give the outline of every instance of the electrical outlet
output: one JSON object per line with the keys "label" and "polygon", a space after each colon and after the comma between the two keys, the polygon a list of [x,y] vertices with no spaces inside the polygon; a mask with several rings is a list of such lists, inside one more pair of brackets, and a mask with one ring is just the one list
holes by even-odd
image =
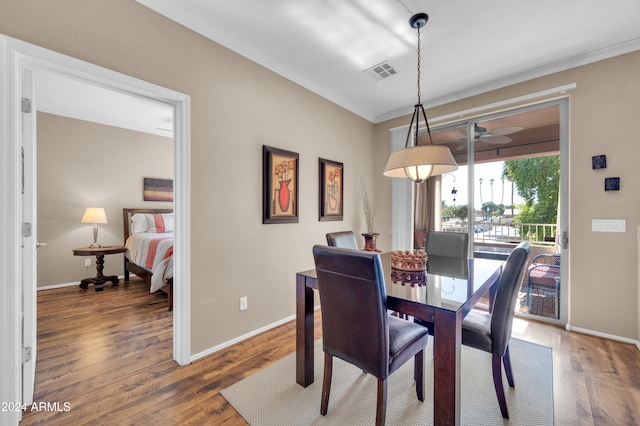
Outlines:
{"label": "electrical outlet", "polygon": [[92,259],[89,258],[85,259],[85,265],[83,266],[87,267],[91,267],[92,266],[91,264],[91,260]]}
{"label": "electrical outlet", "polygon": [[247,297],[245,296],[240,298],[240,310],[246,310],[247,308]]}

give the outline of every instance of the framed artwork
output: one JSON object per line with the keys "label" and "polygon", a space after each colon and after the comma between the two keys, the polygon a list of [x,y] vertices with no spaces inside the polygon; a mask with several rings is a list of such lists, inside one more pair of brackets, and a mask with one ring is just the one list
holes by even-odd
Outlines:
{"label": "framed artwork", "polygon": [[620,190],[620,178],[618,177],[612,177],[610,178],[605,178],[605,191],[616,191]]}
{"label": "framed artwork", "polygon": [[173,202],[173,179],[149,178],[144,177],[143,180],[143,201],[160,201]]}
{"label": "framed artwork", "polygon": [[600,155],[596,156],[592,156],[592,169],[606,169],[606,155]]}
{"label": "framed artwork", "polygon": [[298,198],[299,154],[263,145],[263,224],[276,223],[298,223]]}
{"label": "framed artwork", "polygon": [[319,163],[319,221],[338,221],[343,220],[343,174],[344,168],[343,163],[333,161],[320,158]]}

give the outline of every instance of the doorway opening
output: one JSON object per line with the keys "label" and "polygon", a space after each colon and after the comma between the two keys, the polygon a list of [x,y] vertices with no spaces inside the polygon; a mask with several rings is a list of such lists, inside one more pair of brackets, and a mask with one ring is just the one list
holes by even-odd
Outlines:
{"label": "doorway opening", "polygon": [[[2,259],[3,281],[12,284],[4,289],[5,296],[0,301],[5,344],[0,349],[0,358],[6,361],[2,368],[3,385],[0,389],[3,401],[29,401],[18,392],[23,388],[22,358],[35,343],[23,340],[23,324],[28,316],[35,323],[36,311],[29,301],[35,301],[36,282],[25,276],[23,269],[23,247],[36,250],[37,233],[24,231],[22,201],[25,178],[24,172],[33,170],[36,152],[24,147],[35,145],[32,119],[27,119],[29,108],[22,97],[28,97],[24,78],[37,70],[43,70],[105,88],[170,105],[174,112],[174,210],[175,214],[174,297],[173,357],[181,366],[190,363],[190,299],[189,228],[188,215],[190,178],[189,173],[189,96],[27,43],[0,35],[0,84],[5,94],[0,111],[0,122],[11,125],[2,126],[0,137],[3,154],[0,158],[2,165],[2,199],[6,214],[0,215],[3,238],[2,251],[8,255]],[[37,353],[31,352],[31,360],[37,359]],[[14,416],[19,420],[19,412]]]}
{"label": "doorway opening", "polygon": [[[34,187],[37,208],[38,240],[47,243],[48,247],[39,249],[37,266],[38,304],[37,324],[38,332],[35,390],[36,400],[51,399],[51,392],[63,392],[63,383],[74,382],[76,391],[89,392],[96,382],[107,383],[108,379],[98,378],[99,366],[93,366],[91,375],[87,373],[94,360],[89,356],[68,356],[63,360],[55,357],[64,348],[81,354],[88,344],[105,353],[119,346],[123,352],[110,354],[118,365],[117,371],[106,370],[102,373],[113,379],[132,371],[148,368],[171,359],[173,316],[167,309],[167,295],[161,291],[150,293],[148,284],[139,279],[123,280],[123,254],[117,253],[105,256],[101,260],[98,273],[120,277],[119,284],[106,283],[99,293],[92,284],[85,290],[68,291],[77,288],[77,280],[96,275],[96,256],[70,256],[70,248],[87,247],[91,241],[90,225],[79,224],[80,218],[86,207],[97,206],[105,210],[105,223],[99,226],[98,243],[105,247],[124,247],[122,207],[147,207],[172,209],[172,203],[143,202],[143,175],[174,180],[173,106],[119,92],[41,70],[34,72],[35,95],[32,103],[37,124],[37,183]],[[123,339],[122,325],[127,323],[130,331],[139,328],[156,330],[162,351],[157,344],[145,346]],[[59,306],[65,306],[64,314],[55,319],[45,311],[52,297],[60,297]],[[51,367],[57,358],[69,374],[51,376]],[[130,357],[127,353],[132,350],[149,356]],[[158,319],[150,318],[149,310],[154,308]],[[104,310],[113,313],[96,321]],[[142,292],[134,286],[145,287],[147,296]],[[62,304],[63,301],[76,300],[75,304]],[[62,199],[58,188],[66,188]],[[77,323],[91,326],[74,328]],[[163,327],[155,326],[156,321],[162,321]],[[68,330],[76,330],[71,337]]]}

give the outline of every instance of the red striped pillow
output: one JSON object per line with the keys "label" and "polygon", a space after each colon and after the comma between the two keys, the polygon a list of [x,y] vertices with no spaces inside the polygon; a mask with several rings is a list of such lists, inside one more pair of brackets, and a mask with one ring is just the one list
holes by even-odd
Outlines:
{"label": "red striped pillow", "polygon": [[151,214],[147,215],[147,220],[148,226],[147,233],[168,233],[173,232],[174,228],[173,214],[171,213],[169,214]]}

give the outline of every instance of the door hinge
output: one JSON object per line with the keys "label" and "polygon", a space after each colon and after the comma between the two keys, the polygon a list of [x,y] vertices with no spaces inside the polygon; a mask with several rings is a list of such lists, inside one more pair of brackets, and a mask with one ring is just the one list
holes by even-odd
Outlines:
{"label": "door hinge", "polygon": [[565,249],[565,251],[568,247],[568,242],[569,240],[567,231],[563,231],[561,237],[560,246],[561,244],[562,249]]}
{"label": "door hinge", "polygon": [[32,224],[29,222],[24,222],[22,225],[22,237],[25,238],[31,237],[32,233]]}
{"label": "door hinge", "polygon": [[26,113],[31,113],[32,106],[31,104],[31,100],[28,98],[23,97],[22,99],[21,97],[21,112]]}
{"label": "door hinge", "polygon": [[23,347],[22,350],[22,362],[23,364],[27,362],[31,361],[32,355],[32,349],[29,345],[28,347]]}

